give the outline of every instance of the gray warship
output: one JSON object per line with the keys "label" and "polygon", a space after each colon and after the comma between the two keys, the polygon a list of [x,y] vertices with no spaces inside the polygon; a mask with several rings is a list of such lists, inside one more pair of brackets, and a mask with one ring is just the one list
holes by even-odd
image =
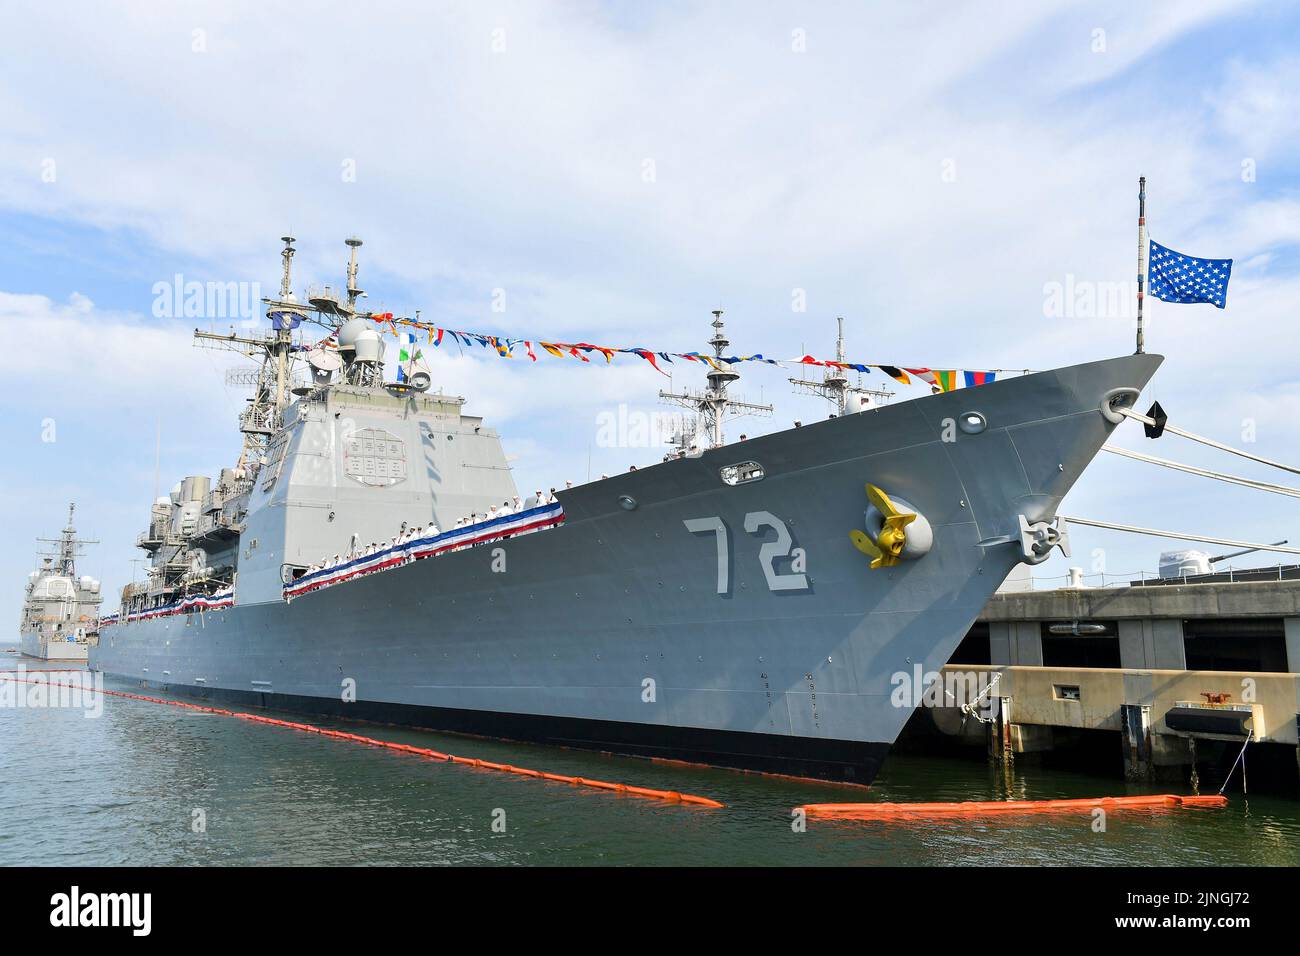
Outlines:
{"label": "gray warship", "polygon": [[67,524],[58,539],[38,539],[45,547],[45,553],[38,558],[38,567],[29,574],[20,621],[20,652],[25,656],[45,660],[82,662],[87,660],[89,644],[97,632],[102,598],[100,582],[92,577],[77,575],[76,561],[85,545],[98,542],[78,538],[73,522],[76,503],[70,505]]}
{"label": "gray warship", "polygon": [[[89,651],[91,668],[133,682],[211,700],[864,784],[870,782],[914,707],[894,696],[898,674],[939,671],[1008,572],[1068,546],[1055,510],[1163,359],[1136,353],[887,404],[852,395],[845,382],[821,383],[843,414],[729,444],[723,431],[735,369],[714,362],[702,391],[678,397],[697,406],[703,442],[660,463],[508,504],[519,495],[499,435],[458,396],[433,392],[428,370],[411,363],[385,382],[384,342],[370,313],[358,310],[357,240],[352,240],[345,288],[291,292],[293,238],[285,236],[280,295],[266,300],[271,331],[245,337],[196,331],[201,342],[240,349],[261,362],[242,418],[243,451],[215,480],[189,476],[155,504],[138,544],[151,555],[147,580],[123,589],[121,608]],[[301,340],[313,322],[330,333],[322,347]],[[730,343],[715,313],[714,355]]]}

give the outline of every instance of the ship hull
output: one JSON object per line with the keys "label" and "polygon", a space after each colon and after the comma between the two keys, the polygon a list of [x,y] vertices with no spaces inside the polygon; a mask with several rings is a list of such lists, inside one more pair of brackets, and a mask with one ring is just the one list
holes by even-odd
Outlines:
{"label": "ship hull", "polygon": [[[559,527],[416,562],[297,598],[106,627],[90,657],[91,666],[111,675],[209,699],[868,784],[922,692],[899,693],[911,675],[938,672],[1021,554],[1018,542],[987,544],[1014,531],[1017,515],[1047,519],[1114,426],[1098,411],[1103,395],[1116,387],[1144,387],[1160,358],[1133,356],[989,384],[792,429],[561,492],[566,521]],[[874,571],[848,534],[864,527],[866,481],[900,497],[926,517],[935,536],[928,555]],[[732,487],[720,480],[720,469],[746,460],[762,464],[764,479]],[[952,421],[975,410],[988,422],[980,434],[953,434]]]}
{"label": "ship hull", "polygon": [[29,631],[22,633],[20,640],[20,651],[23,656],[41,660],[77,662],[86,662],[88,658],[87,644],[75,641],[71,642],[55,638],[44,638],[38,633]]}

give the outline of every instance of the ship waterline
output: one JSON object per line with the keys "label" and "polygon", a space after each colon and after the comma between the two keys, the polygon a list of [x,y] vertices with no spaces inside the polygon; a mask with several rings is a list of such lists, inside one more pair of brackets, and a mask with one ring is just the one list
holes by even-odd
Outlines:
{"label": "ship waterline", "polygon": [[[447,526],[447,501],[470,500],[476,490],[457,484],[453,466],[481,468],[481,502],[513,493],[495,436],[432,396],[429,414],[412,414],[413,400],[361,407],[346,389],[330,389],[314,412],[305,398],[286,426],[278,483],[255,481],[242,534],[227,549],[238,569],[234,607],[108,626],[89,653],[92,669],[205,698],[868,784],[912,711],[891,701],[894,674],[941,669],[994,590],[1024,557],[1020,524],[1051,521],[1059,503],[1115,427],[1107,402],[1132,403],[1162,359],[1141,354],[1018,377],[851,414],[737,443],[561,491],[563,525],[409,563],[284,602],[283,582],[322,554],[342,549],[347,529],[421,505]],[[927,551],[875,569],[849,537],[867,521],[867,483],[884,490],[923,518],[933,536]],[[349,422],[426,449],[393,484],[349,482],[348,438],[337,431]],[[483,460],[446,462],[446,448],[490,440]],[[761,479],[728,484],[727,468],[752,462],[761,466]]]}

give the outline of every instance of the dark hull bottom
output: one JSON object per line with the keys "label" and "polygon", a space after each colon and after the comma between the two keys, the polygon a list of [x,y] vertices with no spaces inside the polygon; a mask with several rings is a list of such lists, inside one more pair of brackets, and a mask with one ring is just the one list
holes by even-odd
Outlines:
{"label": "dark hull bottom", "polygon": [[390,724],[650,758],[676,760],[727,768],[865,785],[871,784],[891,746],[886,743],[821,739],[561,717],[501,713],[368,701],[349,703],[324,698],[147,682],[147,686],[209,701],[234,703],[276,710]]}

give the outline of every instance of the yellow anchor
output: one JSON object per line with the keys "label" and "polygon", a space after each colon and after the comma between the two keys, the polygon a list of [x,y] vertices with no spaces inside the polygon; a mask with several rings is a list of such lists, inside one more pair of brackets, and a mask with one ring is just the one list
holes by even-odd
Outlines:
{"label": "yellow anchor", "polygon": [[899,563],[906,541],[906,526],[916,520],[917,514],[899,510],[884,491],[868,482],[865,487],[869,502],[880,512],[883,518],[883,525],[878,535],[874,540],[865,532],[858,530],[851,531],[849,536],[854,546],[872,559],[870,566],[872,569],[893,566]]}

